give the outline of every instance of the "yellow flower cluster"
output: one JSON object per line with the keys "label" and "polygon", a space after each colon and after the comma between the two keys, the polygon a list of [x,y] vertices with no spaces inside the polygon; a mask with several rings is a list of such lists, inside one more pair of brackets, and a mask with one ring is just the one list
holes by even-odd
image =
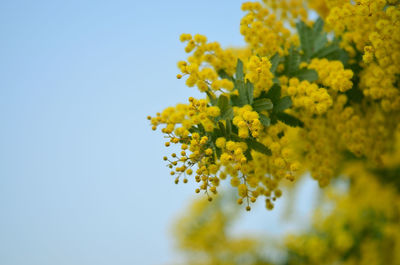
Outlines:
{"label": "yellow flower cluster", "polygon": [[297,78],[293,78],[289,80],[289,86],[287,89],[288,94],[292,97],[293,101],[293,106],[297,108],[302,108],[310,115],[315,114],[320,115],[325,113],[332,105],[332,101],[331,97],[325,88],[319,88],[315,83],[311,83],[306,80],[300,82]]}
{"label": "yellow flower cluster", "polygon": [[318,73],[319,79],[319,83],[336,91],[344,92],[352,88],[353,84],[351,80],[353,76],[353,71],[346,69],[344,69],[343,64],[339,61],[330,61],[326,59],[313,59],[308,66],[309,69],[315,69]]}
{"label": "yellow flower cluster", "polygon": [[393,116],[394,119],[387,119],[378,106],[358,107],[345,106],[349,103],[346,95],[339,95],[334,97],[334,105],[326,112],[325,116],[311,118],[307,115],[302,116],[302,120],[306,123],[305,128],[300,131],[300,139],[296,140],[302,143],[298,150],[306,154],[303,163],[307,164],[310,169],[312,177],[317,180],[321,186],[325,186],[329,183],[330,179],[336,175],[342,160],[348,159],[343,154],[347,151],[358,157],[365,157],[370,164],[380,167],[385,165],[384,157],[389,156],[394,151],[391,146],[394,141],[394,136],[391,132],[398,130],[400,128],[395,121],[400,119],[400,115]]}
{"label": "yellow flower cluster", "polygon": [[[219,115],[220,111],[218,107],[207,106],[207,101],[190,98],[190,104],[186,105],[182,104],[177,105],[175,108],[171,107],[165,109],[162,113],[158,113],[156,117],[150,118],[154,131],[158,125],[164,124],[166,125],[162,130],[170,140],[164,144],[168,147],[172,144],[181,144],[181,150],[180,157],[173,152],[171,160],[166,157],[163,159],[169,161],[169,167],[175,170],[171,171],[171,175],[178,175],[175,182],[178,182],[181,175],[191,175],[193,171],[191,168],[195,165],[202,171],[197,173],[209,173],[209,171],[214,171],[217,166],[211,163],[214,158],[212,149],[208,146],[209,140],[207,136],[200,137],[199,133],[192,133],[188,130],[195,125],[201,125],[205,131],[212,131],[215,125],[212,119]],[[217,182],[207,177],[201,187],[206,191],[210,186],[212,191],[216,189],[211,186]],[[188,182],[185,176],[184,183]],[[187,154],[188,150],[192,154]],[[180,125],[179,128],[175,126]]]}
{"label": "yellow flower cluster", "polygon": [[355,114],[351,119],[351,121],[347,120],[345,126],[345,130],[347,130],[347,134],[343,133],[341,139],[344,145],[349,140],[348,149],[353,152],[353,154],[366,157],[368,162],[373,164],[374,166],[381,167],[386,166],[383,158],[386,156],[390,156],[394,151],[393,144],[395,141],[395,136],[394,132],[399,130],[398,120],[400,119],[399,113],[387,117],[382,111],[376,103],[375,105],[367,108],[356,109]]}
{"label": "yellow flower cluster", "polygon": [[154,131],[159,124],[166,124],[166,127],[162,129],[163,133],[169,134],[173,133],[176,124],[182,124],[182,127],[175,130],[175,134],[179,136],[183,136],[187,137],[189,134],[188,128],[189,129],[194,125],[201,124],[206,131],[212,131],[215,125],[213,119],[213,118],[218,116],[220,112],[219,108],[215,106],[208,106],[207,100],[203,99],[199,100],[192,98],[189,98],[190,104],[188,105],[183,104],[179,104],[175,107],[169,107],[165,109],[162,113],[157,115],[157,117],[151,118],[151,122],[153,126]]}
{"label": "yellow flower cluster", "polygon": [[247,65],[247,72],[245,77],[252,83],[254,84],[254,97],[258,97],[262,91],[268,91],[271,86],[272,86],[273,82],[273,76],[271,72],[270,73],[271,64],[267,57],[260,58],[257,56],[251,56]]}
{"label": "yellow flower cluster", "polygon": [[233,187],[237,187],[239,196],[238,204],[242,204],[245,200],[247,203],[246,209],[250,210],[249,202],[254,203],[259,196],[265,196],[266,208],[271,210],[274,206],[273,201],[280,197],[282,193],[278,187],[281,180],[286,179],[293,181],[296,173],[300,168],[300,164],[296,159],[292,149],[288,147],[289,143],[288,136],[278,137],[288,130],[287,126],[281,124],[269,127],[269,138],[262,137],[264,144],[270,144],[272,155],[268,156],[254,151],[250,152],[254,160],[248,162],[244,154],[248,147],[242,142],[227,141],[223,138],[218,138],[216,142],[217,146],[222,149],[222,154],[220,159],[221,163],[224,167],[219,176],[223,180],[228,175],[232,177],[230,182]]}
{"label": "yellow flower cluster", "polygon": [[306,21],[308,16],[305,3],[303,0],[263,0],[264,3],[273,10],[274,13],[278,15],[281,20],[284,21],[286,20],[290,22],[291,26],[294,26],[297,19],[301,20]]}
{"label": "yellow flower cluster", "polygon": [[329,120],[322,117],[303,119],[305,123],[305,129],[300,131],[300,137],[301,145],[299,149],[300,150],[305,153],[304,160],[313,178],[318,181],[318,182],[321,187],[325,187],[335,175],[335,171],[341,159],[340,153],[338,152],[337,143],[338,136],[332,128]]}
{"label": "yellow flower cluster", "polygon": [[[187,86],[192,87],[196,85],[201,92],[207,91],[210,89],[216,90],[225,89],[229,91],[233,89],[233,84],[228,80],[223,79],[219,81],[217,72],[222,69],[231,75],[235,72],[236,62],[237,58],[230,49],[225,50],[221,48],[218,42],[207,43],[207,39],[205,36],[197,34],[193,37],[189,34],[185,33],[181,35],[180,40],[187,43],[185,50],[188,53],[193,53],[188,58],[187,62],[183,61],[178,62],[178,68],[182,71],[183,76],[188,75],[186,82]],[[181,78],[181,73],[176,77]]]}
{"label": "yellow flower cluster", "polygon": [[307,2],[309,8],[316,11],[324,20],[329,13],[330,9],[327,4],[328,1],[322,0],[309,0],[305,1]]}
{"label": "yellow flower cluster", "polygon": [[396,82],[400,73],[400,15],[399,2],[394,0],[363,0],[354,2],[346,1],[330,1],[330,10],[326,21],[329,27],[334,29],[337,36],[341,36],[343,40],[340,44],[354,57],[357,52],[362,54],[365,65],[360,77],[360,87],[363,91],[365,96],[369,97],[375,100],[380,98],[382,107],[387,112],[400,110],[400,94]]}
{"label": "yellow flower cluster", "polygon": [[241,165],[246,163],[248,161],[247,160],[243,153],[248,149],[247,145],[243,142],[226,141],[225,137],[221,137],[217,139],[216,144],[220,149],[221,147],[222,152],[220,160],[222,165],[226,166],[224,167],[229,167],[233,166],[234,170],[238,171],[240,170],[242,166]]}
{"label": "yellow flower cluster", "polygon": [[[231,80],[225,79],[218,79],[220,80],[216,80],[212,83],[211,88],[215,91],[227,92],[232,91],[233,87],[234,89],[234,85]],[[205,90],[201,92],[205,92],[207,90]]]}
{"label": "yellow flower cluster", "polygon": [[382,109],[386,112],[396,111],[400,110],[400,93],[399,89],[395,85],[395,76],[389,73],[390,68],[385,67],[384,69],[375,63],[371,63],[361,72],[360,77],[360,87],[363,91],[364,95],[374,100],[381,100],[381,105]]}
{"label": "yellow flower cluster", "polygon": [[242,4],[242,10],[248,12],[242,19],[240,23],[240,33],[243,35],[246,42],[254,52],[252,53],[264,57],[270,57],[277,53],[281,55],[286,54],[291,44],[298,44],[298,39],[296,35],[292,35],[290,30],[285,27],[283,22],[278,20],[275,14],[270,12],[267,7],[258,2],[246,2]]}
{"label": "yellow flower cluster", "polygon": [[[238,127],[238,138],[258,137],[262,143],[271,148],[272,155],[268,156],[253,150],[249,153],[254,159],[249,162],[245,155],[249,151],[246,142],[228,140],[224,137],[220,137],[214,140],[206,136],[202,136],[198,133],[188,131],[195,126],[202,126],[206,132],[211,132],[217,126],[214,118],[220,114],[220,109],[215,106],[209,106],[206,100],[198,100],[190,97],[188,105],[180,104],[175,107],[166,108],[162,113],[158,113],[156,117],[149,117],[154,129],[163,124],[162,132],[166,134],[169,139],[165,144],[168,148],[171,144],[179,144],[181,148],[180,154],[172,153],[170,158],[164,156],[164,160],[168,162],[171,169],[171,175],[176,176],[175,182],[178,183],[182,176],[184,184],[188,182],[188,176],[195,174],[194,179],[200,185],[196,192],[204,191],[208,196],[209,200],[212,200],[211,194],[216,194],[221,179],[231,176],[231,185],[237,188],[240,195],[239,205],[246,201],[246,209],[251,210],[250,203],[254,203],[259,196],[266,196],[266,208],[273,209],[273,201],[280,197],[282,193],[278,187],[279,182],[283,179],[294,180],[296,172],[300,169],[300,165],[295,158],[296,156],[290,146],[289,140],[285,133],[290,129],[285,124],[279,123],[266,129],[260,122],[258,113],[252,110],[251,106],[247,105],[240,108],[234,107],[234,113],[233,124]],[[215,155],[215,147],[221,151],[219,160]]]}
{"label": "yellow flower cluster", "polygon": [[254,138],[258,138],[259,132],[264,128],[259,120],[259,116],[257,112],[253,111],[252,112],[252,107],[249,105],[245,105],[245,106],[241,108],[235,107],[234,109],[234,113],[235,117],[233,119],[233,124],[237,126],[238,128],[238,136],[242,138],[248,138],[249,136],[249,131]]}
{"label": "yellow flower cluster", "polygon": [[256,152],[252,152],[253,158],[254,158],[250,165],[251,174],[248,173],[247,182],[251,188],[255,188],[256,193],[253,192],[253,195],[256,199],[259,195],[263,195],[267,197],[265,201],[267,209],[272,209],[274,206],[273,201],[274,201],[283,194],[279,188],[279,184],[282,180],[286,179],[290,181],[294,180],[297,172],[301,169],[301,165],[298,160],[298,158],[292,147],[292,144],[289,136],[291,128],[281,123],[269,127],[267,131],[260,136],[261,142],[270,147],[272,154],[270,157]]}

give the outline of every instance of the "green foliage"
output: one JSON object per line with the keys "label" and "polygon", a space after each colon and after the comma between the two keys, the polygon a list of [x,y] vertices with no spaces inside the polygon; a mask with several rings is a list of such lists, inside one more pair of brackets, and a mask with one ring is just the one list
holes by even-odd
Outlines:
{"label": "green foliage", "polygon": [[243,62],[239,59],[238,58],[236,69],[236,80],[239,80],[244,82],[244,77],[243,66]]}
{"label": "green foliage", "polygon": [[281,59],[278,54],[277,52],[276,54],[271,57],[270,60],[271,66],[270,70],[272,74],[275,74],[276,71],[278,66],[281,61]]}
{"label": "green foliage", "polygon": [[260,122],[266,127],[270,126],[271,122],[271,119],[270,118],[265,116],[266,115],[261,114],[259,115],[260,117]]}
{"label": "green foliage", "polygon": [[206,91],[206,93],[211,105],[213,106],[217,105],[218,101],[218,100],[214,94],[215,93],[213,93],[209,90],[210,91]]}
{"label": "green foliage", "polygon": [[276,114],[276,118],[281,121],[290,126],[295,127],[303,127],[303,122],[297,118],[289,114],[282,112]]}
{"label": "green foliage", "polygon": [[265,95],[265,97],[271,99],[271,100],[273,104],[277,104],[277,103],[281,96],[281,88],[278,84],[274,84]]}
{"label": "green foliage", "polygon": [[253,84],[247,81],[245,82],[244,78],[243,69],[243,65],[242,60],[238,59],[236,72],[235,89],[237,89],[239,93],[239,99],[238,106],[243,106],[249,104],[250,106],[253,102],[253,93],[254,89]]}
{"label": "green foliage", "polygon": [[256,100],[255,100],[252,105],[254,110],[257,110],[255,111],[260,112],[266,110],[271,110],[273,108],[273,104],[271,100],[267,98],[261,98]]}
{"label": "green foliage", "polygon": [[290,77],[295,76],[295,73],[299,70],[300,60],[300,54],[297,48],[296,48],[292,46],[289,50],[289,54],[285,58],[284,64],[285,70],[284,74]]}
{"label": "green foliage", "polygon": [[310,82],[316,81],[318,78],[318,74],[315,70],[311,69],[300,69],[295,73],[295,77],[297,77],[300,81],[305,80],[309,81]]}
{"label": "green foliage", "polygon": [[339,39],[335,39],[329,43],[327,35],[323,30],[323,20],[319,17],[315,22],[312,27],[307,26],[303,21],[298,22],[296,26],[300,39],[300,46],[303,53],[301,57],[301,61],[309,62],[313,58],[325,58],[331,60],[340,60],[345,65],[347,65],[348,59],[348,55],[344,50],[339,47]]}
{"label": "green foliage", "polygon": [[246,142],[249,148],[264,154],[267,155],[272,155],[271,150],[262,144],[258,142],[257,141],[250,138],[249,138],[244,142]]}
{"label": "green foliage", "polygon": [[291,107],[292,106],[292,102],[290,96],[286,96],[282,98],[277,102],[277,103],[274,109],[275,112],[281,112]]}
{"label": "green foliage", "polygon": [[217,106],[219,107],[220,111],[220,116],[219,118],[224,120],[233,118],[233,110],[231,105],[230,105],[228,97],[224,95],[220,95],[218,99],[218,103]]}

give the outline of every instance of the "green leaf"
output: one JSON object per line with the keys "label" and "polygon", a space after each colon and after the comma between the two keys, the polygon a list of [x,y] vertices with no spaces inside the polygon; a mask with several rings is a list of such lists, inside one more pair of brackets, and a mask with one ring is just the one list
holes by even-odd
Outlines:
{"label": "green leaf", "polygon": [[241,106],[239,96],[235,95],[230,95],[230,99],[232,103],[232,106]]}
{"label": "green leaf", "polygon": [[202,124],[198,124],[197,126],[198,130],[198,132],[202,135],[206,133],[204,128]]}
{"label": "green leaf", "polygon": [[326,59],[331,60],[338,60],[342,62],[346,69],[348,62],[349,57],[347,53],[347,52],[342,49],[339,49],[332,53],[331,53],[325,57]]}
{"label": "green leaf", "polygon": [[235,86],[239,93],[239,99],[238,106],[243,106],[248,104],[252,104],[253,100],[253,92],[254,88],[252,83],[248,82],[244,83],[244,82],[240,80],[236,80],[235,85]]}
{"label": "green leaf", "polygon": [[272,112],[270,115],[270,124],[274,125],[275,124],[276,124],[278,120],[275,112]]}
{"label": "green leaf", "polygon": [[338,46],[334,45],[330,45],[328,46],[323,49],[322,49],[314,54],[313,56],[319,58],[323,58],[330,54],[335,52],[339,50],[340,48]]}
{"label": "green leaf", "polygon": [[248,161],[254,160],[253,159],[253,158],[251,154],[251,150],[249,147],[244,153],[245,156]]}
{"label": "green leaf", "polygon": [[313,52],[311,56],[311,57],[315,57],[315,53],[316,54],[322,50],[324,48],[328,41],[326,35],[327,34],[320,34],[315,38],[314,43]]}
{"label": "green leaf", "polygon": [[237,134],[233,133],[230,135],[231,140],[238,142],[241,142],[246,141],[244,139],[239,137]]}
{"label": "green leaf", "polygon": [[239,94],[239,102],[238,106],[242,106],[248,104],[248,98],[246,88],[244,81],[240,80],[236,80],[235,83],[235,88],[238,90]]}
{"label": "green leaf", "polygon": [[233,110],[229,103],[229,101],[228,97],[224,95],[220,95],[218,99],[218,106],[220,110],[220,119],[229,119],[233,118]]}
{"label": "green leaf", "polygon": [[279,85],[275,84],[268,90],[268,91],[266,95],[267,98],[271,99],[272,103],[275,104],[277,103],[281,96],[281,87]]}
{"label": "green leaf", "polygon": [[304,125],[302,121],[295,117],[289,114],[282,112],[276,114],[277,119],[288,125],[292,127],[303,127]]}
{"label": "green leaf", "polygon": [[317,34],[322,32],[324,23],[322,19],[322,18],[319,17],[314,23],[313,28],[314,34]]}
{"label": "green leaf", "polygon": [[246,90],[247,102],[247,104],[252,104],[253,102],[253,95],[254,87],[252,83],[250,82],[246,82],[245,86]]}
{"label": "green leaf", "polygon": [[313,54],[313,57],[320,58],[325,58],[329,60],[339,60],[346,66],[347,66],[349,57],[346,51],[340,48],[339,45],[340,40],[335,38],[328,46],[323,46],[325,47],[321,48]]}
{"label": "green leaf", "polygon": [[259,112],[265,110],[271,110],[273,108],[273,104],[271,100],[267,98],[260,98],[262,99],[258,99],[253,102],[253,109],[254,109]]}
{"label": "green leaf", "polygon": [[221,69],[219,70],[217,71],[219,72],[217,72],[220,77],[224,79],[227,79],[233,81],[233,78],[226,73],[225,70]]}
{"label": "green leaf", "polygon": [[301,80],[306,80],[310,82],[316,81],[318,78],[318,74],[315,70],[309,69],[300,69],[300,70],[296,72],[295,76],[297,77]]}
{"label": "green leaf", "polygon": [[243,64],[242,62],[239,58],[237,62],[236,72],[235,89],[237,89],[239,93],[239,102],[238,106],[242,106],[248,104],[252,104],[253,100],[253,92],[254,88],[252,83],[248,82],[245,82],[244,77],[243,68]]}
{"label": "green leaf", "polygon": [[218,103],[217,99],[213,93],[209,91],[206,91],[206,93],[212,106],[213,106],[217,105],[217,101]]}
{"label": "green leaf", "polygon": [[314,36],[312,29],[307,26],[303,21],[299,21],[296,25],[300,39],[300,44],[301,48],[304,53],[305,60],[308,60],[311,56],[311,55],[313,48],[313,34]]}
{"label": "green leaf", "polygon": [[294,73],[298,70],[300,62],[300,55],[298,51],[292,46],[289,50],[289,54],[285,59],[285,72],[287,76],[292,77]]}
{"label": "green leaf", "polygon": [[226,136],[227,135],[226,130],[224,124],[220,121],[219,120],[218,125],[220,130],[222,134],[222,135]]}
{"label": "green leaf", "polygon": [[314,37],[313,36],[314,41],[313,44],[313,49],[312,56],[310,57],[315,57],[314,55],[320,51],[322,49],[323,49],[328,41],[326,34],[323,31],[323,27],[324,23],[322,19],[320,18],[318,18],[315,22],[313,26],[313,31]]}
{"label": "green leaf", "polygon": [[243,64],[243,62],[239,59],[237,60],[236,73],[236,79],[239,80],[244,81]]}
{"label": "green leaf", "polygon": [[261,143],[255,140],[248,138],[250,139],[246,139],[246,144],[247,142],[248,147],[254,150],[269,156],[272,154],[271,150],[267,147]]}
{"label": "green leaf", "polygon": [[231,121],[230,119],[226,119],[226,135],[229,136],[231,135],[232,131],[232,126]]}
{"label": "green leaf", "polygon": [[219,159],[222,153],[222,150],[220,148],[216,147],[215,149],[218,160]]}
{"label": "green leaf", "polygon": [[[215,129],[211,132],[213,133],[208,133],[207,136],[211,138],[211,143],[214,143],[218,137],[220,137],[225,136],[224,131],[221,130],[221,128],[217,129],[218,128],[213,128]],[[222,126],[224,125],[221,122]]]}
{"label": "green leaf", "polygon": [[220,95],[218,99],[218,106],[221,111],[222,112],[226,110],[229,106],[229,101],[228,97],[224,95]]}
{"label": "green leaf", "polygon": [[220,115],[221,119],[232,119],[234,115],[234,112],[232,107],[230,105],[229,107],[225,112]]}
{"label": "green leaf", "polygon": [[278,53],[274,54],[270,59],[271,66],[270,70],[273,74],[275,73],[280,61],[280,57],[279,57]]}
{"label": "green leaf", "polygon": [[[307,26],[304,22],[300,22],[296,24],[296,25],[300,39],[301,49],[303,51],[302,60],[305,61],[309,61],[309,59],[316,57],[321,58],[326,56],[324,55],[331,53],[333,48],[329,48],[328,50],[324,50],[327,48],[326,45],[328,41],[326,33],[323,30],[324,21],[319,17],[315,22],[312,28]],[[338,48],[337,43],[331,43],[335,46]]]}
{"label": "green leaf", "polygon": [[266,127],[270,126],[271,122],[270,118],[269,118],[262,114],[259,114],[259,119],[262,124]]}
{"label": "green leaf", "polygon": [[291,96],[286,96],[282,98],[278,101],[278,102],[274,107],[274,112],[281,112],[288,108],[290,108],[292,105],[292,101],[290,97]]}

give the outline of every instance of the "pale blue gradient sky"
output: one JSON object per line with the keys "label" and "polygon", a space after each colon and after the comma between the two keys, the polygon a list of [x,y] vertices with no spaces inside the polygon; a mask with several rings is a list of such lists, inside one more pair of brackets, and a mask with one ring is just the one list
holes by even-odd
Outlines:
{"label": "pale blue gradient sky", "polygon": [[186,56],[178,39],[181,32],[206,34],[210,40],[218,40],[223,45],[240,45],[244,42],[239,34],[240,1],[77,1],[36,1],[2,0],[0,6],[0,265],[161,264],[171,260],[173,256],[168,230],[174,216],[186,205],[194,190],[194,185],[174,185],[161,158],[166,153],[160,133],[151,132],[145,117],[199,93],[184,86],[184,81],[176,79],[176,62]]}

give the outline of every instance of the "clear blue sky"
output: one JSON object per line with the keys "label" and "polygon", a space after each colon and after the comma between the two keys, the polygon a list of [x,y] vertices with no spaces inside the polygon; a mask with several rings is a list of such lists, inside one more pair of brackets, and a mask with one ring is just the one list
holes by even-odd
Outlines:
{"label": "clear blue sky", "polygon": [[187,203],[195,187],[191,185],[174,185],[161,158],[166,154],[161,134],[150,131],[146,116],[199,93],[184,86],[184,81],[176,79],[176,62],[186,56],[178,39],[181,32],[206,34],[210,40],[218,40],[224,45],[240,45],[244,42],[239,34],[240,1],[77,1],[36,1],[2,0],[0,6],[0,265],[42,265],[163,264],[173,257],[168,229],[173,218]]}

